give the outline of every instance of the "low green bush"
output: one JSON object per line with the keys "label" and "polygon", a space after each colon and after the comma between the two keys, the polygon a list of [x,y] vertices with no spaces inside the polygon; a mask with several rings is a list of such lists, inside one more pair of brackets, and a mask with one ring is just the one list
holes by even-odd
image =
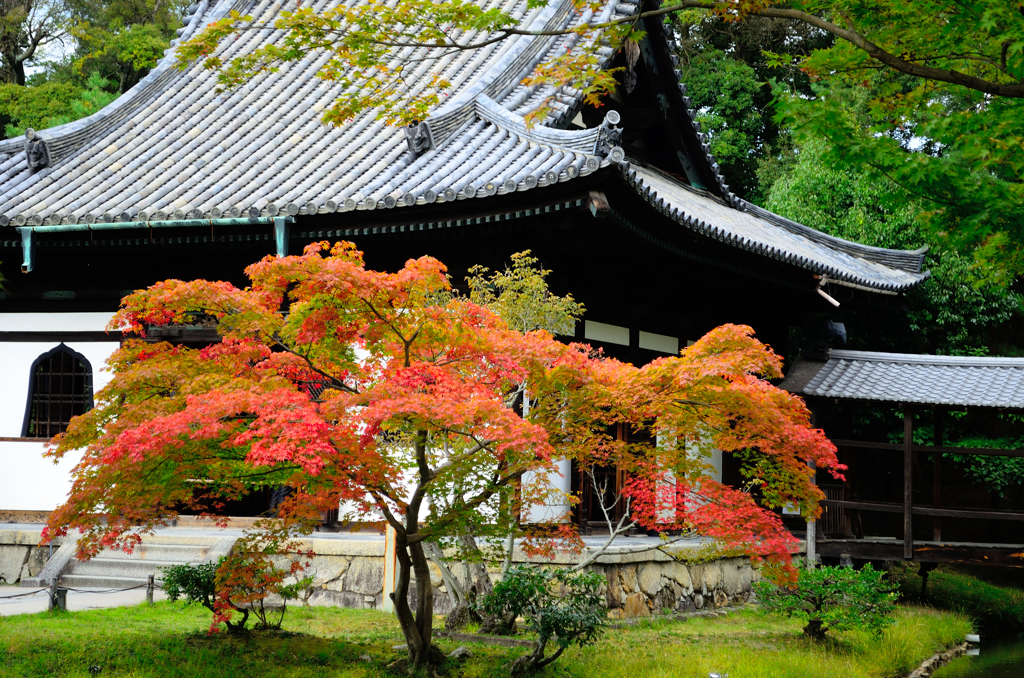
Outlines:
{"label": "low green bush", "polygon": [[859,570],[847,567],[821,567],[813,569],[800,569],[797,582],[792,587],[780,587],[766,581],[754,583],[755,590],[765,611],[800,619],[807,622],[802,631],[811,638],[823,640],[829,630],[865,629],[878,633],[892,623],[897,595],[893,591],[894,585],[884,578],[884,572],[874,570],[869,563]]}
{"label": "low green bush", "polygon": [[[511,666],[512,675],[532,673],[554,662],[571,645],[582,647],[595,643],[607,620],[602,591],[606,584],[604,576],[594,572],[573,572],[563,569],[513,567],[481,603],[482,612],[492,617],[508,619],[524,618],[528,630],[537,634],[538,642],[534,651],[514,661]],[[545,657],[546,646],[553,640],[557,647],[553,653]]]}
{"label": "low green bush", "polygon": [[215,583],[217,570],[225,558],[221,558],[217,562],[205,563],[197,565],[185,564],[162,568],[163,574],[162,588],[171,601],[176,601],[184,597],[187,604],[198,604],[215,613],[214,602],[216,594],[216,587]]}

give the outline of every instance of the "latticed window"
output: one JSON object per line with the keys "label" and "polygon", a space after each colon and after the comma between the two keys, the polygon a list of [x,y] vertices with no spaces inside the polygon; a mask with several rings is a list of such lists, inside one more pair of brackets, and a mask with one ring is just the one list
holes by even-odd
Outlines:
{"label": "latticed window", "polygon": [[32,366],[28,406],[23,433],[24,437],[49,438],[66,430],[72,417],[85,413],[92,407],[92,377],[90,364],[84,357],[61,345],[38,358]]}

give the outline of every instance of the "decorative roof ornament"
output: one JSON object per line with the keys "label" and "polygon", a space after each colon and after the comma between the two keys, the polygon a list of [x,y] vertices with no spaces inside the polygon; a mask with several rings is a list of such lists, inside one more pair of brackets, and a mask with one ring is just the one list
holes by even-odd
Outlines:
{"label": "decorative roof ornament", "polygon": [[594,151],[598,155],[603,155],[613,162],[620,163],[625,161],[625,151],[621,148],[622,136],[622,128],[617,126],[621,121],[621,116],[616,110],[610,110],[605,116],[599,129]]}
{"label": "decorative roof ornament", "polygon": [[409,149],[414,158],[419,156],[435,147],[432,133],[428,122],[424,121],[406,126],[404,130]]}
{"label": "decorative roof ornament", "polygon": [[45,140],[38,136],[38,134],[34,129],[30,128],[26,130],[25,152],[28,166],[30,170],[40,170],[50,165],[50,154]]}

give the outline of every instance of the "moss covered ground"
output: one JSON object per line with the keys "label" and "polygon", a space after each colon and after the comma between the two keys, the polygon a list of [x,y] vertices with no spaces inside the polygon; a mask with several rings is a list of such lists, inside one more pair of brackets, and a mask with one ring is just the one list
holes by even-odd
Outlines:
{"label": "moss covered ground", "polygon": [[990,635],[1015,635],[1024,630],[1024,574],[1019,569],[954,566],[944,565],[928,574],[926,600],[921,600],[921,577],[916,566],[895,567],[892,572],[897,579],[901,596],[905,601],[924,602],[939,609],[954,611],[966,616],[972,620],[977,628]]}
{"label": "moss covered ground", "polygon": [[[0,676],[9,677],[228,678],[258,676],[288,677],[386,677],[403,675],[387,666],[401,655],[391,647],[402,642],[394,617],[375,611],[323,608],[290,608],[282,632],[259,632],[236,637],[223,633],[207,636],[209,612],[175,602],[156,605],[69,613],[0,617]],[[969,630],[969,621],[959,615],[914,607],[901,608],[896,624],[880,638],[857,632],[837,634],[834,640],[821,644],[804,639],[797,622],[767,616],[751,609],[713,618],[645,620],[626,628],[610,629],[595,646],[571,650],[543,676],[639,678],[645,677],[706,678],[711,671],[739,678],[889,677],[904,674],[933,652],[962,638]],[[462,678],[506,676],[505,664],[526,650],[440,640],[439,645],[447,652],[464,643],[474,654],[465,664],[450,664],[441,674]]]}

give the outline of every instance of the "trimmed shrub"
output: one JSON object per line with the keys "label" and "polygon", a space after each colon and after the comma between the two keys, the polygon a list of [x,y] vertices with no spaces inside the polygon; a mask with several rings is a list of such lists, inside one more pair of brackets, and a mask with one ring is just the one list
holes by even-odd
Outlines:
{"label": "trimmed shrub", "polygon": [[[593,572],[571,572],[567,570],[524,567],[514,567],[505,576],[483,600],[481,606],[482,611],[491,617],[509,620],[523,617],[526,627],[538,635],[538,644],[533,652],[518,659],[511,665],[511,674],[516,675],[532,673],[552,663],[571,645],[585,646],[594,643],[608,620],[603,605],[603,590],[607,583],[603,575]],[[552,654],[545,656],[546,646],[553,640],[557,647]]]}
{"label": "trimmed shrub", "polygon": [[762,607],[766,611],[800,619],[806,622],[803,632],[811,638],[823,640],[829,630],[864,629],[879,633],[892,622],[897,595],[893,590],[893,585],[884,579],[884,572],[874,570],[869,563],[859,570],[847,567],[822,567],[811,570],[800,569],[796,584],[791,587],[780,587],[766,581],[755,583],[754,587]]}

